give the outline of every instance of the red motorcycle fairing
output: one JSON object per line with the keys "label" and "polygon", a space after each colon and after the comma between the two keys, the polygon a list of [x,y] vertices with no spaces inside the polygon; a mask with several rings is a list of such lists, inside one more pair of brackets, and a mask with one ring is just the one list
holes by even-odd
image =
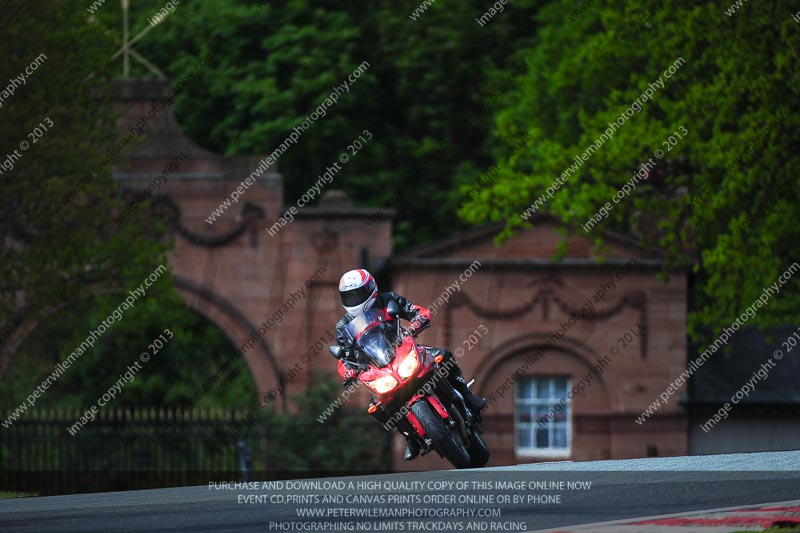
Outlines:
{"label": "red motorcycle fairing", "polygon": [[[370,406],[369,412],[374,414],[374,409],[383,409],[391,417],[398,415],[412,426],[402,431],[408,438],[419,438],[423,454],[435,450],[457,468],[479,467],[485,465],[489,457],[488,448],[481,438],[468,411],[464,412],[465,420],[456,404],[445,407],[435,391],[438,387],[438,379],[444,377],[438,373],[443,356],[418,346],[412,334],[402,338],[398,347],[399,324],[389,319],[389,313],[381,310],[370,309],[347,324],[347,332],[353,340],[360,359],[358,363],[362,370],[357,377],[372,393],[375,402]],[[340,374],[346,367],[340,359]],[[407,431],[415,433],[417,437],[412,437]]]}
{"label": "red motorcycle fairing", "polygon": [[[437,364],[426,350],[417,345],[413,336],[409,336],[404,338],[400,346],[396,348],[396,355],[388,365],[381,367],[370,365],[369,369],[361,373],[358,379],[367,386],[376,395],[379,404],[389,403],[394,399],[395,393],[404,388],[408,383],[420,380],[425,377],[436,368]],[[369,384],[389,375],[397,382],[396,386],[383,392],[376,390]],[[404,377],[399,370],[410,356],[417,360],[417,367],[408,375]],[[405,403],[409,408],[420,395],[416,395]]]}
{"label": "red motorcycle fairing", "polygon": [[428,401],[439,415],[442,419],[447,420],[450,416],[445,407],[441,402],[436,395],[432,394],[427,397]]}
{"label": "red motorcycle fairing", "polygon": [[420,437],[425,437],[426,433],[424,429],[419,421],[415,415],[410,411],[406,414],[406,418]]}
{"label": "red motorcycle fairing", "polygon": [[439,416],[444,420],[448,420],[450,416],[446,409],[437,396],[432,394],[425,396],[417,394],[405,403],[409,410],[406,417],[420,437],[425,437],[426,433],[420,422],[410,409],[413,404],[421,400],[426,398]]}

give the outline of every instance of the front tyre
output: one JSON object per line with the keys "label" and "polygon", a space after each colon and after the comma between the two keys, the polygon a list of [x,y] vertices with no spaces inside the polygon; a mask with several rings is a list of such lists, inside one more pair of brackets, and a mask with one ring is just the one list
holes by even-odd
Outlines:
{"label": "front tyre", "polygon": [[411,408],[412,412],[419,421],[426,433],[431,439],[436,450],[456,468],[461,469],[470,467],[470,455],[462,443],[460,438],[456,436],[452,430],[446,426],[445,422],[438,416],[424,400],[420,400],[413,404]]}

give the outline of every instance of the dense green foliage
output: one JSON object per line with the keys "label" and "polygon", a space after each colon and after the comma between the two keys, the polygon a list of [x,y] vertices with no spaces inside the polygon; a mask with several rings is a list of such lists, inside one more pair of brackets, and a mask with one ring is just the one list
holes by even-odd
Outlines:
{"label": "dense green foliage", "polygon": [[[732,17],[724,14],[729,5],[633,1],[621,2],[514,0],[482,27],[474,20],[489,7],[484,0],[440,0],[411,20],[420,0],[386,3],[348,0],[325,5],[304,0],[185,2],[154,28],[147,22],[164,4],[163,0],[141,0],[131,7],[132,36],[147,31],[134,48],[176,81],[210,52],[209,64],[179,94],[174,105],[181,124],[201,145],[228,154],[269,154],[361,64],[368,68],[277,162],[285,178],[286,205],[291,205],[365,128],[374,134],[367,146],[347,164],[328,188],[344,188],[361,205],[397,208],[396,245],[401,248],[436,238],[465,226],[495,220],[508,222],[506,236],[528,224],[520,215],[671,65],[682,64],[539,209],[559,216],[565,225],[577,232],[658,148],[666,151],[654,171],[589,232],[601,251],[603,230],[620,230],[666,251],[668,271],[695,263],[697,293],[691,323],[693,332],[726,326],[794,261],[793,245],[798,236],[798,181],[793,175],[799,156],[797,53],[800,33],[790,1],[747,2]],[[1,385],[9,407],[60,359],[65,358],[129,290],[166,259],[163,227],[145,214],[120,225],[109,224],[109,214],[122,205],[105,150],[119,140],[110,107],[110,79],[121,72],[121,61],[110,57],[121,44],[119,4],[108,1],[89,17],[86,1],[10,1],[0,11],[0,80],[15,79],[40,52],[47,59],[0,108],[0,158],[10,154],[47,118],[54,125],[0,177],[2,198],[0,312],[3,325],[13,316],[42,319],[36,338],[23,345]],[[177,337],[128,390],[138,404],[182,405],[231,350],[217,330],[179,305],[165,276],[113,331],[103,338],[43,401],[43,405],[84,405],[108,388],[110,382],[163,328],[172,328]],[[800,320],[798,281],[791,280],[751,323],[765,325]],[[240,365],[200,405],[241,406],[253,383]],[[496,162],[500,172],[461,211],[464,222],[450,217],[467,187]],[[134,61],[133,75],[150,75]],[[522,150],[509,148],[524,138]]]}
{"label": "dense green foliage", "polygon": [[[116,44],[98,25],[87,24],[83,1],[52,2],[39,0],[27,2],[5,2],[0,33],[0,78],[5,89],[8,80],[22,76],[29,67],[31,72],[12,95],[5,95],[0,114],[0,158],[17,151],[18,159],[0,175],[0,201],[4,207],[0,216],[0,264],[0,322],[40,319],[68,305],[137,284],[158,265],[165,262],[163,231],[157,224],[142,221],[119,226],[109,224],[109,214],[122,203],[110,171],[111,164],[104,154],[118,139],[110,107],[110,56]],[[38,57],[38,68],[29,66]]]}
{"label": "dense green foliage", "polygon": [[[565,0],[549,2],[538,14],[540,30],[537,42],[526,55],[531,68],[496,118],[494,135],[508,142],[526,131],[530,136],[526,148],[500,160],[500,177],[461,211],[472,224],[498,219],[508,222],[506,235],[527,224],[521,215],[573,163],[641,94],[681,57],[685,61],[654,95],[571,175],[539,211],[554,213],[575,231],[584,233],[583,226],[659,148],[665,155],[646,181],[640,181],[633,193],[618,203],[589,233],[600,244],[603,230],[622,230],[666,251],[670,269],[694,262],[698,291],[690,326],[695,335],[705,326],[717,330],[728,325],[797,259],[792,245],[800,238],[797,168],[800,162],[800,131],[797,110],[800,82],[797,66],[800,26],[792,17],[792,2],[749,2],[731,17],[725,14],[728,4],[687,2],[655,3],[640,1],[603,3],[585,2],[577,11],[575,2]],[[795,278],[760,311],[752,323],[762,325],[800,321],[800,292]],[[671,135],[678,143],[664,145]]]}
{"label": "dense green foliage", "polygon": [[[2,230],[2,280],[0,284],[0,316],[4,324],[39,323],[24,343],[17,347],[0,384],[3,409],[14,409],[80,344],[159,264],[167,264],[163,227],[149,216],[134,217],[119,225],[111,223],[111,214],[123,205],[110,168],[120,155],[107,155],[107,149],[122,142],[110,107],[112,78],[117,65],[108,60],[119,45],[102,25],[87,20],[84,2],[14,2],[5,5],[0,22],[1,80],[17,79],[38,56],[38,62],[12,95],[5,95],[0,112],[0,153],[9,154],[17,150],[20,156],[0,177],[4,209],[0,219]],[[164,329],[169,327],[176,336],[163,351],[153,357],[114,403],[114,407],[175,406],[186,403],[217,365],[235,351],[219,330],[179,304],[169,275],[162,275],[139,301],[96,342],[37,403],[37,407],[89,407],[117,380]],[[255,393],[251,375],[242,364],[225,377],[197,406],[241,407]],[[21,141],[29,141],[27,152],[18,148]],[[136,142],[125,142],[121,153]],[[4,329],[2,343],[6,344],[8,330]]]}
{"label": "dense green foliage", "polygon": [[[266,411],[263,420],[267,438],[277,446],[267,450],[267,464],[288,471],[332,472],[337,471],[371,471],[388,470],[384,438],[389,435],[363,410],[338,409],[321,424],[317,419],[337,398],[342,392],[341,384],[327,373],[314,372],[303,396],[293,398],[293,403],[298,409],[297,413],[286,413],[278,414],[271,410]],[[349,407],[357,402],[351,401]]]}
{"label": "dense green foliage", "polygon": [[[149,298],[140,300],[115,323],[58,378],[57,385],[47,390],[36,403],[36,408],[89,408],[135,364],[140,361],[140,353],[147,352],[152,356],[134,373],[135,379],[121,382],[122,391],[108,406],[112,408],[164,407],[175,408],[192,406],[197,391],[202,389],[207,380],[232,357],[239,359],[239,354],[220,330],[180,303],[176,296],[169,298]],[[0,410],[13,410],[52,372],[57,363],[67,358],[107,316],[100,306],[78,306],[55,316],[41,325],[17,351],[0,385]],[[199,396],[193,408],[219,407],[244,409],[256,394],[253,379],[246,364],[235,364],[212,383],[208,393]],[[168,328],[173,334],[161,349],[150,345]],[[118,305],[122,296],[112,296]]]}
{"label": "dense green foliage", "polygon": [[[349,88],[277,161],[285,180],[286,205],[292,205],[365,128],[375,135],[365,148],[350,160],[327,188],[343,188],[362,206],[381,206],[388,201],[397,210],[396,243],[401,248],[464,226],[456,218],[446,226],[439,221],[456,205],[458,186],[470,182],[490,161],[486,136],[492,116],[486,100],[499,98],[511,84],[520,45],[531,42],[535,26],[524,2],[508,4],[507,10],[481,29],[474,19],[487,9],[484,0],[438,1],[415,21],[408,17],[421,2],[414,0],[387,3],[350,0],[329,5],[303,0],[259,2],[236,0],[224,2],[185,2],[136,44],[137,50],[176,80],[209,51],[214,55],[207,68],[176,98],[176,112],[187,133],[206,147],[229,154],[269,154],[365,61],[368,66]],[[147,28],[147,20],[164,2],[148,0],[134,4],[132,36]],[[105,7],[97,14],[109,28],[119,27],[119,11]],[[137,66],[136,72],[145,76],[149,71]],[[208,138],[196,138],[209,129]]]}

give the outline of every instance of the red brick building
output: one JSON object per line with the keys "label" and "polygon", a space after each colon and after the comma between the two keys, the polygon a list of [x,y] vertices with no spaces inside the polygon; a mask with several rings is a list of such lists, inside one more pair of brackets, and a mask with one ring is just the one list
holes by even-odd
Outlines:
{"label": "red brick building", "polygon": [[491,465],[543,460],[585,460],[685,454],[687,450],[687,424],[677,395],[642,427],[633,422],[685,367],[686,276],[674,276],[666,285],[655,277],[662,266],[658,259],[649,257],[630,241],[610,235],[604,263],[599,263],[586,238],[570,236],[568,254],[559,262],[551,261],[562,238],[553,219],[539,218],[534,225],[497,247],[493,241],[501,227],[487,226],[392,259],[392,288],[421,304],[440,302],[448,286],[460,285],[437,312],[434,328],[424,334],[423,342],[465,351],[459,362],[467,378],[476,377],[475,389],[492,403],[485,415],[485,437],[493,452]]}
{"label": "red brick building", "polygon": [[[267,231],[285,212],[281,178],[274,166],[255,176],[240,198],[209,223],[209,217],[259,166],[263,157],[229,158],[210,153],[183,136],[169,106],[154,107],[167,87],[159,81],[136,81],[120,84],[121,133],[128,133],[146,113],[152,115],[142,129],[142,140],[121,157],[114,173],[131,195],[143,191],[183,153],[179,166],[152,195],[168,214],[177,242],[170,261],[185,303],[223,329],[233,345],[242,349],[261,397],[271,393],[279,408],[287,408],[286,398],[302,390],[313,367],[335,370],[334,360],[326,352],[333,326],[341,315],[336,282],[343,271],[366,264],[390,284],[385,286],[436,310],[433,327],[421,335],[420,342],[465,351],[458,359],[467,377],[477,377],[475,388],[492,402],[485,415],[486,438],[492,450],[492,465],[551,459],[581,460],[686,454],[687,424],[677,394],[642,427],[633,421],[685,367],[686,278],[677,274],[666,284],[655,278],[661,263],[624,238],[610,236],[605,262],[599,262],[586,238],[571,236],[569,252],[559,263],[551,260],[561,239],[554,220],[544,219],[497,247],[493,240],[499,228],[492,225],[406,254],[391,256],[391,212],[355,207],[343,194],[327,189],[317,207],[304,207],[272,237]],[[397,468],[440,468],[445,465],[433,454]],[[349,401],[366,405],[364,396]],[[583,381],[583,390],[568,394]]]}

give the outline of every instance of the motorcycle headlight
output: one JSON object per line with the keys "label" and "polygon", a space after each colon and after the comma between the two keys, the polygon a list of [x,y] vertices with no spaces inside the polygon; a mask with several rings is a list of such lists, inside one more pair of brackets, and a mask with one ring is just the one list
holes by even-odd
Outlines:
{"label": "motorcycle headlight", "polygon": [[419,362],[416,351],[412,348],[410,352],[401,363],[398,367],[398,373],[404,380],[410,376],[416,371],[419,366]]}
{"label": "motorcycle headlight", "polygon": [[368,387],[369,386],[379,394],[383,394],[390,391],[398,386],[398,382],[392,375],[386,375],[382,377],[367,383]]}

